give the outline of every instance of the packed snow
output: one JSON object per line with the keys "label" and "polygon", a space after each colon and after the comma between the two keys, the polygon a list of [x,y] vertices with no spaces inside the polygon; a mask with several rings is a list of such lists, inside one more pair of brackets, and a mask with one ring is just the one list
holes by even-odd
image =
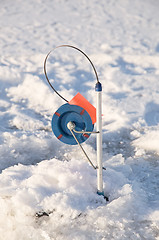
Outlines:
{"label": "packed snow", "polygon": [[[67,0],[18,0],[12,1],[1,1],[0,23],[0,121],[0,240],[20,239],[49,240],[83,240],[87,239],[98,240],[159,240],[159,80],[159,2],[154,0],[99,0],[83,0],[79,1]],[[65,145],[54,136],[51,129],[51,121],[53,113],[65,102],[52,91],[45,78],[43,68],[44,60],[48,52],[55,47],[62,44],[71,44],[86,52],[96,67],[103,89],[103,165],[106,169],[103,173],[104,192],[109,201],[97,194],[97,173],[88,163],[78,146]],[[59,48],[51,54],[48,60],[47,71],[52,83],[62,96],[69,100],[79,92],[95,106],[96,101],[94,88],[96,81],[92,68],[86,58],[73,49]],[[88,140],[82,144],[92,162],[96,165],[96,137],[92,134]]]}

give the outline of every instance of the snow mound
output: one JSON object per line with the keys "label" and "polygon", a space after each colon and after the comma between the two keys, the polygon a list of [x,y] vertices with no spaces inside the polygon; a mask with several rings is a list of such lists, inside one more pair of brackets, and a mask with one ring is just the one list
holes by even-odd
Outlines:
{"label": "snow mound", "polygon": [[104,172],[104,189],[110,199],[108,203],[102,196],[97,195],[96,190],[96,171],[81,159],[73,159],[70,161],[60,161],[57,159],[46,160],[40,163],[36,166],[29,166],[19,165],[3,170],[0,179],[1,190],[0,191],[0,200],[2,208],[0,220],[3,231],[1,231],[1,239],[9,239],[12,235],[12,239],[16,239],[20,237],[24,239],[71,239],[101,239],[105,239],[111,234],[112,237],[118,239],[133,239],[138,238],[141,234],[147,236],[152,237],[153,232],[150,228],[143,233],[142,231],[143,227],[149,225],[152,220],[159,221],[156,217],[156,213],[150,213],[150,209],[145,202],[144,204],[145,192],[141,190],[137,182],[134,183],[135,189],[130,183],[129,177],[132,173],[131,168],[126,165],[122,156],[120,155],[109,159],[107,171]]}

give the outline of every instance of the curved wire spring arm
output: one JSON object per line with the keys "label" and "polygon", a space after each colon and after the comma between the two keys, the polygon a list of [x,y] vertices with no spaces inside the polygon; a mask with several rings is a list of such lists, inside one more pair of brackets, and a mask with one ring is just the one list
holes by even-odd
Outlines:
{"label": "curved wire spring arm", "polygon": [[50,86],[55,92],[55,93],[65,101],[68,102],[68,100],[61,95],[53,86],[50,82],[50,81],[47,74],[46,67],[47,60],[49,56],[52,52],[58,48],[65,47],[73,48],[74,49],[78,51],[84,55],[90,63],[94,71],[94,73],[96,77],[97,82],[98,84],[99,80],[97,72],[93,63],[90,59],[86,54],[85,52],[84,52],[80,49],[74,46],[70,45],[60,45],[56,47],[49,52],[46,56],[44,62],[44,73],[47,80]]}

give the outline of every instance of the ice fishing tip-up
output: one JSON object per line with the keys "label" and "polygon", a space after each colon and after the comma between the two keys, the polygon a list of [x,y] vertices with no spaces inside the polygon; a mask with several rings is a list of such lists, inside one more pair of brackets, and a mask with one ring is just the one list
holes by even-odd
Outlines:
{"label": "ice fishing tip-up", "polygon": [[[74,145],[78,144],[85,156],[87,160],[92,167],[97,170],[97,193],[104,196],[103,185],[103,175],[102,152],[102,86],[99,80],[98,75],[93,63],[87,55],[80,49],[76,47],[69,45],[61,45],[56,47],[47,54],[44,63],[44,70],[45,76],[50,86],[58,96],[62,98],[66,103],[59,108],[54,114],[52,118],[52,128],[53,132],[57,138],[62,142],[66,144]],[[83,96],[79,92],[69,101],[65,98],[54,88],[49,79],[47,73],[46,66],[48,58],[52,52],[59,48],[63,47],[67,47],[72,48],[78,51],[84,55],[87,59],[91,65],[95,74],[96,78],[95,90],[96,94],[96,108]],[[88,156],[81,144],[89,138],[92,133],[96,134],[97,150],[97,166],[94,165]],[[96,124],[96,131],[93,131],[95,122]]]}

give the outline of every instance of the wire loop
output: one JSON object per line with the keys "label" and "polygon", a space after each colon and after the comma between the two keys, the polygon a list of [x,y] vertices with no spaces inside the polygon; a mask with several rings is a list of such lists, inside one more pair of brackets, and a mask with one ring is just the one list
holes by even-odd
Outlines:
{"label": "wire loop", "polygon": [[44,73],[47,80],[50,86],[55,92],[58,96],[62,98],[64,101],[68,102],[70,102],[66,99],[60,94],[59,93],[53,86],[50,82],[50,81],[47,74],[46,67],[46,63],[49,56],[55,49],[63,47],[69,47],[74,49],[80,52],[81,53],[87,58],[91,65],[94,71],[96,78],[97,82],[99,82],[99,80],[97,72],[94,65],[90,59],[86,54],[85,52],[84,52],[80,49],[74,46],[70,45],[60,45],[58,46],[53,49],[47,54],[45,59],[44,62]]}

